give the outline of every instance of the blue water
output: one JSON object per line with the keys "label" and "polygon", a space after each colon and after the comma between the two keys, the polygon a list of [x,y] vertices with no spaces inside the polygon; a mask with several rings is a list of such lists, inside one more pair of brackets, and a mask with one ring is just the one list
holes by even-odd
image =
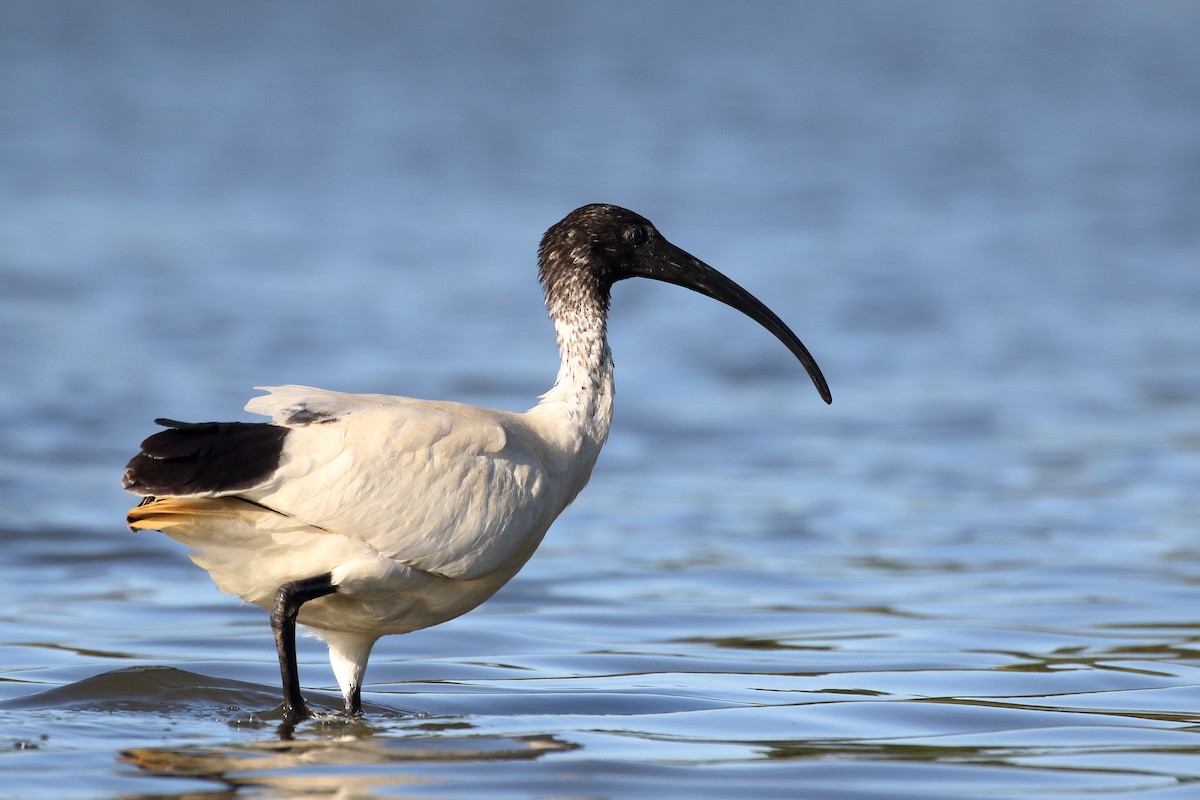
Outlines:
{"label": "blue water", "polygon": [[[462,797],[1177,798],[1200,796],[1200,164],[1200,7],[1187,2],[945,2],[891,3],[0,3],[0,777],[3,796],[38,798],[401,796]],[[381,641],[369,670],[364,724],[308,723],[284,740],[272,719],[278,679],[266,616],[219,593],[169,540],[125,531],[119,473],[156,416],[237,419],[253,385],[293,382],[526,408],[552,383],[557,359],[533,274],[539,235],[574,206],[614,201],[648,215],[668,237],[746,285],[792,325],[820,361],[836,398],[827,408],[779,342],[727,308],[660,283],[617,286],[611,327],[619,387],[614,431],[589,486],[514,582],[481,609],[441,627]],[[322,646],[301,642],[301,674],[310,700],[337,705]]]}

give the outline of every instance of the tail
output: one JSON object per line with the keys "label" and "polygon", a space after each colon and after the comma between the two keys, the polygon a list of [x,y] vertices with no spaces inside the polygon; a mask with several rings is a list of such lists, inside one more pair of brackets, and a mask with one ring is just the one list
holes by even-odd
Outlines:
{"label": "tail", "polygon": [[251,501],[236,497],[207,498],[203,497],[167,497],[159,498],[148,496],[127,513],[127,525],[132,531],[153,530],[170,534],[175,529],[195,526],[206,519],[219,518],[247,520],[260,514],[273,512]]}

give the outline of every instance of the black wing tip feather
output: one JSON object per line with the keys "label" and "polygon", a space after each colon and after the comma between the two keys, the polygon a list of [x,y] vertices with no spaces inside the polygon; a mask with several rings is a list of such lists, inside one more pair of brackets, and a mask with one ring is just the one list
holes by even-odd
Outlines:
{"label": "black wing tip feather", "polygon": [[224,422],[190,423],[161,418],[154,421],[167,428],[148,437],[141,445],[141,451],[129,461],[123,477],[123,485],[128,491],[143,495],[176,496],[213,495],[248,489],[263,483],[278,469],[288,429],[268,423]]}

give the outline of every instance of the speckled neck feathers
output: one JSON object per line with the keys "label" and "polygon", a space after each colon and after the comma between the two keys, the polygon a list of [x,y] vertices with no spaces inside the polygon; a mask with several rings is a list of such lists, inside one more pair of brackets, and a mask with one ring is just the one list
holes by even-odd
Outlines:
{"label": "speckled neck feathers", "polygon": [[561,362],[554,387],[542,397],[541,406],[556,404],[565,411],[566,421],[572,434],[579,437],[579,445],[600,447],[606,439],[611,422],[614,390],[612,358],[606,335],[611,281],[603,255],[601,241],[588,226],[590,206],[577,211],[547,231],[539,248],[539,278],[544,288],[547,310],[556,330]]}

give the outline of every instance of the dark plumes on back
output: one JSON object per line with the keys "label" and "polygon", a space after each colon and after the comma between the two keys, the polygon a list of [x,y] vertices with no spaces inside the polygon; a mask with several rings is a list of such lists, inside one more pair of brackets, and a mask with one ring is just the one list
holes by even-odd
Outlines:
{"label": "dark plumes on back", "polygon": [[274,473],[279,464],[287,428],[265,423],[221,422],[189,423],[157,418],[156,423],[168,428],[147,438],[141,445],[141,450],[127,465],[123,480],[125,489],[143,495],[189,496],[242,490],[258,485]]}

